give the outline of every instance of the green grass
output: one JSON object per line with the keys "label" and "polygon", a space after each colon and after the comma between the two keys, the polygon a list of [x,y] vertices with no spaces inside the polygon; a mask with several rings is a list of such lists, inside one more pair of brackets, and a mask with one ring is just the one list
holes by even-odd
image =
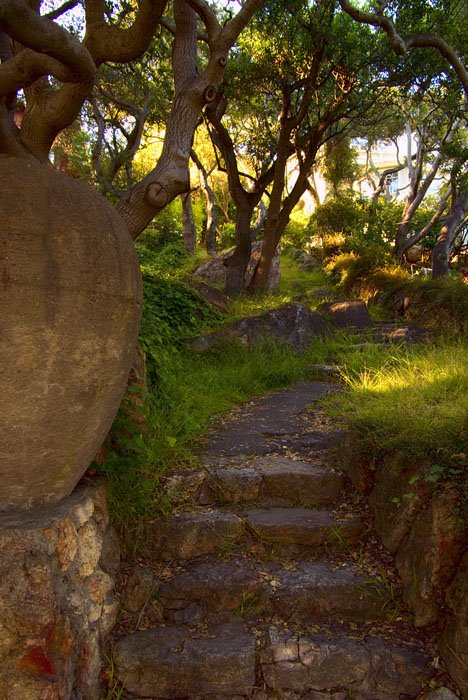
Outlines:
{"label": "green grass", "polygon": [[352,354],[342,355],[344,365],[343,378],[348,390],[338,397],[331,398],[328,402],[329,411],[345,420],[363,452],[372,460],[378,460],[383,454],[402,452],[409,463],[427,463],[429,472],[436,476],[438,464],[442,472],[456,476],[467,463],[468,409],[468,374],[466,362],[468,355],[468,341],[459,339],[454,341],[440,340],[433,344],[404,347],[386,351],[371,348],[367,357],[365,353],[357,360]]}
{"label": "green grass", "polygon": [[159,367],[158,379],[148,398],[145,413],[148,426],[145,435],[128,425],[124,405],[120,411],[114,425],[116,441],[113,452],[99,469],[109,475],[111,509],[115,519],[125,528],[131,527],[133,520],[149,518],[169,508],[169,499],[160,486],[161,478],[169,467],[193,460],[197,443],[215,417],[256,396],[260,396],[310,375],[309,364],[324,361],[330,346],[321,341],[299,358],[289,348],[268,344],[251,350],[236,342],[227,342],[210,352],[198,355],[184,348],[167,359],[167,365]]}
{"label": "green grass", "polygon": [[260,314],[289,302],[294,301],[299,301],[314,309],[323,299],[311,297],[301,298],[308,293],[317,288],[329,288],[330,284],[322,270],[316,271],[298,271],[297,263],[288,255],[281,255],[281,278],[278,292],[265,293],[257,297],[244,296],[233,300],[231,315],[235,319]]}
{"label": "green grass", "polygon": [[[114,520],[131,539],[137,537],[140,523],[170,511],[170,498],[164,491],[163,477],[168,468],[196,461],[197,447],[205,431],[222,414],[235,406],[301,379],[315,377],[310,365],[317,363],[340,365],[347,390],[327,400],[328,410],[346,424],[353,433],[359,454],[375,462],[388,452],[403,452],[408,460],[427,463],[428,480],[443,482],[449,475],[459,479],[467,450],[468,382],[466,370],[467,342],[460,339],[412,347],[352,346],[360,340],[351,333],[338,333],[332,338],[315,341],[300,358],[288,348],[267,343],[251,350],[235,341],[226,342],[204,354],[194,353],[184,342],[185,337],[218,325],[220,320],[185,283],[176,269],[176,279],[171,278],[166,258],[179,260],[180,270],[186,261],[175,248],[165,252],[165,258],[149,258],[145,291],[147,308],[142,329],[142,342],[148,354],[149,390],[144,411],[147,427],[145,431],[129,422],[124,403],[114,424],[114,442],[108,458],[98,469],[108,475],[111,508]],[[256,314],[298,298],[318,287],[328,287],[323,273],[298,272],[294,262],[286,256],[283,260],[283,277],[279,292],[254,299],[245,297],[233,304],[232,317]]]}

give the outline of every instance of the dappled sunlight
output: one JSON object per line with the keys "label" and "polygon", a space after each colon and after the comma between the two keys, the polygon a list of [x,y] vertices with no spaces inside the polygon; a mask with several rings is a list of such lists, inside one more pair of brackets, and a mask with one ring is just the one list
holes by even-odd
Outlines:
{"label": "dappled sunlight", "polygon": [[369,448],[369,454],[376,450],[399,450],[407,453],[408,457],[420,454],[429,459],[448,459],[452,453],[466,451],[466,435],[468,431],[468,373],[466,367],[467,343],[461,341],[452,345],[419,346],[400,354],[394,351],[389,359],[382,351],[380,366],[367,366],[363,357],[361,368],[348,367],[343,374],[348,390],[339,400],[335,411],[344,414],[352,429],[357,431]]}

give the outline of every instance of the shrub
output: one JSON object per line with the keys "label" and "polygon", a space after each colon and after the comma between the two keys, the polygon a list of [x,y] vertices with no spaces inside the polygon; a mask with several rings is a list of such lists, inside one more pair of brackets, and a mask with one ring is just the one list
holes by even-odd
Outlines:
{"label": "shrub", "polygon": [[309,225],[309,221],[310,217],[302,210],[298,209],[292,213],[281,240],[281,243],[283,250],[296,249],[304,249],[310,236]]}

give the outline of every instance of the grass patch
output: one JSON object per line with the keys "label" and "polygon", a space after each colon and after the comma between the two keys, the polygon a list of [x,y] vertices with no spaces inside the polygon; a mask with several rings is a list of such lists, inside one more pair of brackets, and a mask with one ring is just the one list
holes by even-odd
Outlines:
{"label": "grass patch", "polygon": [[371,348],[368,356],[363,352],[358,362],[353,355],[342,356],[344,367],[343,378],[348,390],[339,396],[332,396],[326,400],[329,412],[345,420],[367,458],[377,463],[387,453],[403,453],[408,464],[427,464],[427,479],[434,482],[452,477],[461,477],[467,465],[468,405],[468,374],[466,364],[468,341],[459,339],[452,342],[440,341],[434,344],[398,348],[382,352]]}

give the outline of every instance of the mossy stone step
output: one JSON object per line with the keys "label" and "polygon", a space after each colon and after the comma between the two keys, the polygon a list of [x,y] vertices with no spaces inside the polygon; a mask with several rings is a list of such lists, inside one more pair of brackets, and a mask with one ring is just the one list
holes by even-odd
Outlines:
{"label": "mossy stone step", "polygon": [[216,510],[199,512],[185,512],[173,515],[169,520],[155,523],[155,529],[153,535],[153,544],[156,555],[165,560],[179,559],[184,560],[203,556],[219,552],[228,543],[236,543],[245,531],[245,524],[241,518],[232,513]]}
{"label": "mossy stone step", "polygon": [[119,641],[114,648],[114,660],[117,676],[127,692],[137,697],[154,698],[187,698],[197,696],[208,697],[219,694],[239,696],[249,693],[255,684],[255,637],[239,622],[235,622],[192,633],[185,627],[160,627],[135,633]]}
{"label": "mossy stone step", "polygon": [[284,504],[326,505],[335,501],[344,489],[344,475],[328,467],[290,459],[279,455],[270,455],[259,459],[249,461],[246,465],[235,467],[225,467],[209,471],[197,497],[198,502],[203,504],[216,503],[239,503],[251,501]]}
{"label": "mossy stone step", "polygon": [[114,650],[115,674],[124,687],[125,697],[196,700],[212,698],[239,698],[260,699],[284,697],[335,699],[338,693],[361,700],[394,700],[405,695],[413,697],[423,689],[431,675],[428,657],[418,651],[373,637],[358,639],[339,634],[310,634],[278,627],[251,630],[239,620],[214,627],[207,626],[192,630],[181,626],[160,627],[132,634],[118,641]]}
{"label": "mossy stone step", "polygon": [[230,512],[215,509],[207,511],[178,513],[165,522],[156,523],[153,538],[155,551],[165,560],[179,559],[186,560],[216,553],[220,554],[249,538],[266,544],[276,543],[281,545],[314,548],[326,545],[332,548],[355,542],[359,539],[363,529],[362,523],[358,515],[338,522],[329,511],[301,508],[273,508],[254,509],[236,515]]}
{"label": "mossy stone step", "polygon": [[326,545],[332,546],[353,543],[358,541],[363,531],[363,526],[360,517],[353,515],[349,519],[337,520],[328,510],[321,510],[301,508],[266,508],[246,511],[243,516],[247,527],[254,537],[266,543],[276,543],[284,545],[300,545],[304,547],[314,548]]}
{"label": "mossy stone step", "polygon": [[268,614],[279,616],[283,619],[344,620],[361,621],[385,617],[386,606],[391,599],[391,593],[378,581],[367,581],[344,568],[332,572],[324,561],[299,561],[294,566],[268,563],[261,564],[240,560],[229,561],[209,560],[190,563],[175,572],[173,577],[156,583],[155,592],[163,607],[167,620],[179,619],[181,610],[187,610],[187,619],[195,602],[197,614],[204,620],[219,612],[232,611],[247,618]]}

